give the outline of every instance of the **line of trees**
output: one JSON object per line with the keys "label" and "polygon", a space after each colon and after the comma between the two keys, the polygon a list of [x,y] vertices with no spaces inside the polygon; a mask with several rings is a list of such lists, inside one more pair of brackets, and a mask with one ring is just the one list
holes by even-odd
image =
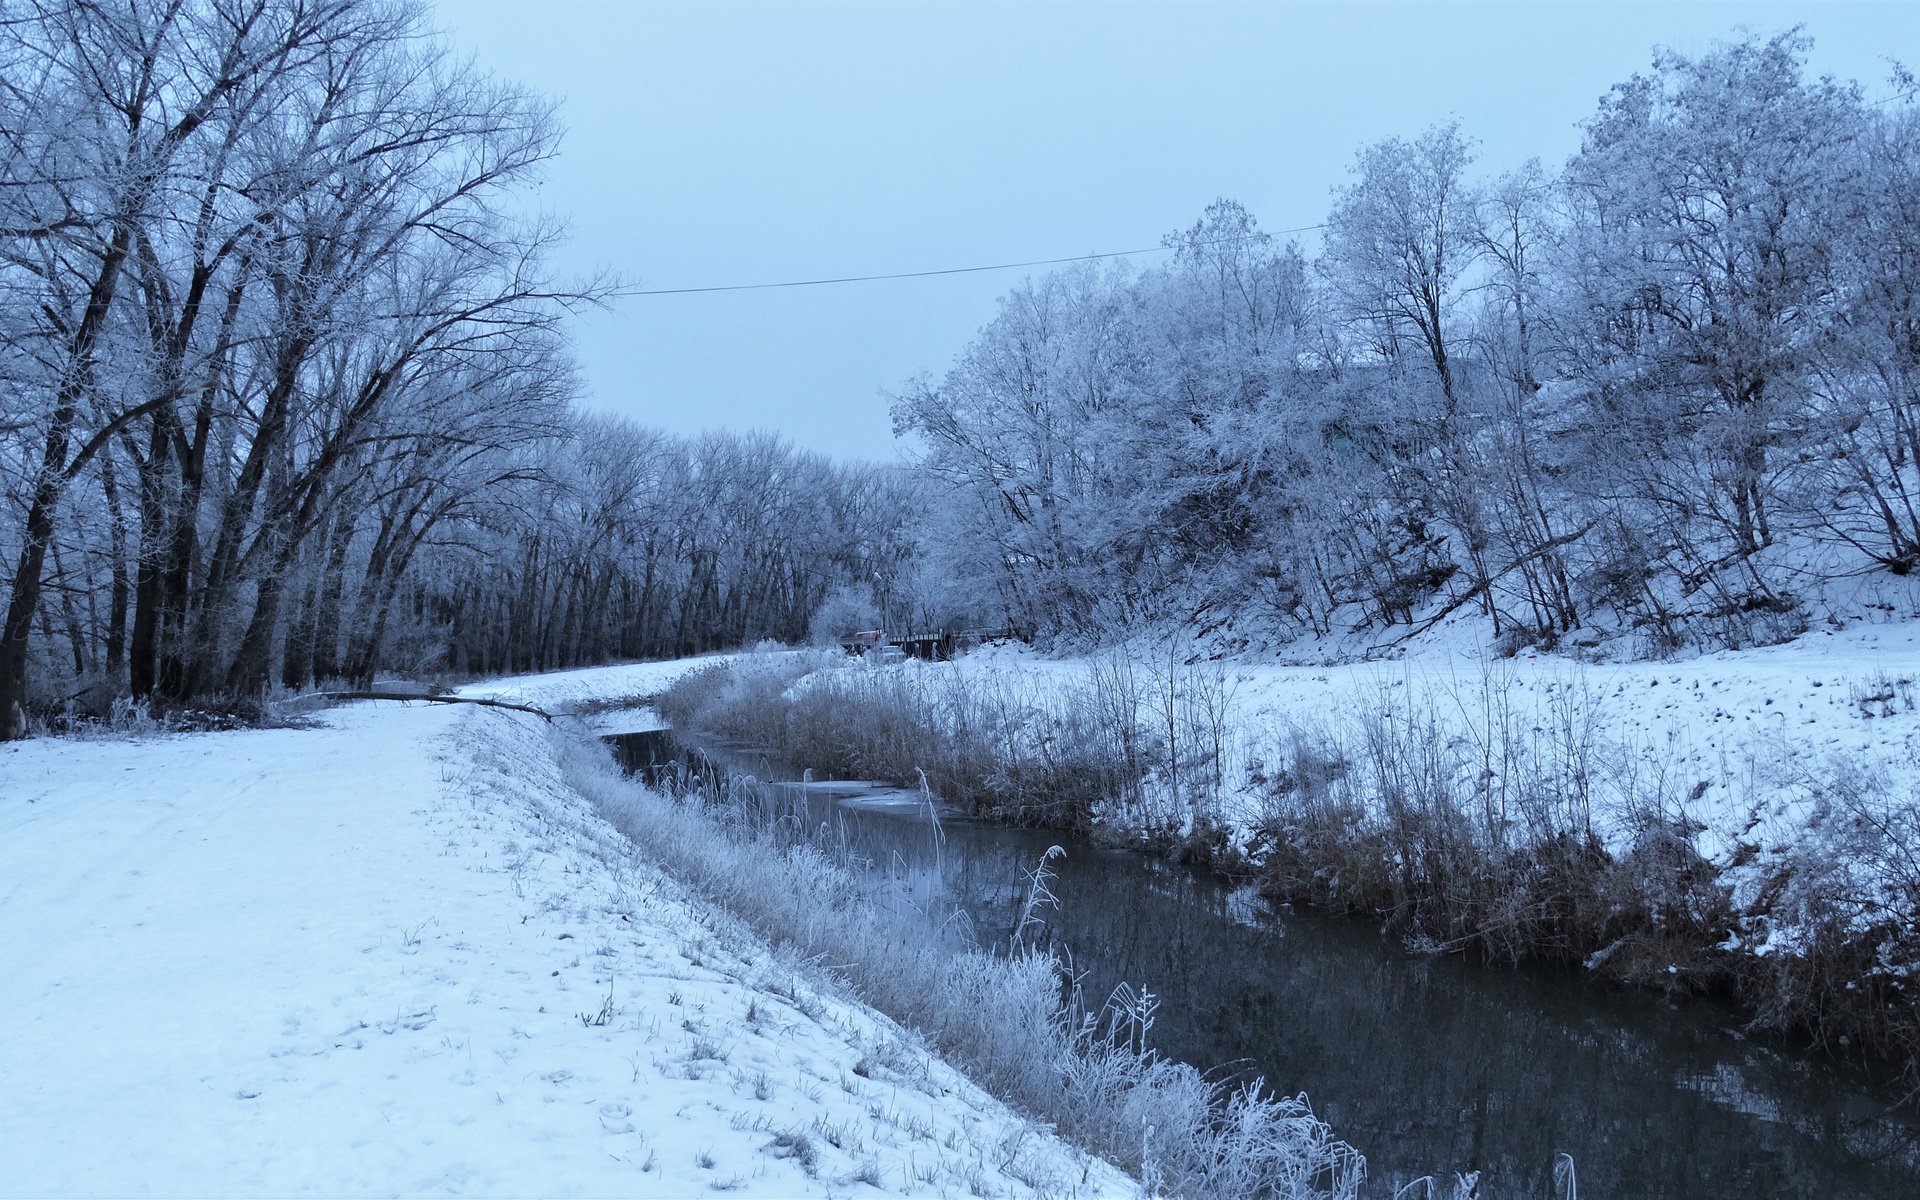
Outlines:
{"label": "line of trees", "polygon": [[1585,626],[1639,627],[1655,649],[1690,642],[1731,644],[1793,632],[1819,594],[1849,572],[1897,582],[1920,566],[1920,124],[1904,73],[1897,104],[1866,104],[1856,86],[1807,76],[1808,40],[1797,32],[1736,42],[1695,58],[1668,53],[1604,98],[1578,153],[1556,173],[1534,162],[1493,178],[1475,172],[1475,145],[1455,122],[1362,148],[1334,199],[1317,256],[1271,241],[1243,207],[1224,199],[1166,242],[1172,258],[1156,269],[1074,267],[1019,286],[942,380],[919,380],[895,396],[895,424],[924,445],[923,467],[940,490],[926,544],[964,604],[986,598],[1012,624],[1037,635],[1097,638],[1134,621],[1179,621],[1284,637],[1427,621],[1441,611],[1478,608],[1500,636],[1549,641]]}
{"label": "line of trees", "polygon": [[1804,36],[1749,37],[1695,58],[1667,54],[1605,97],[1569,163],[1486,176],[1457,124],[1362,148],[1334,198],[1318,253],[1273,241],[1231,200],[1169,237],[1162,266],[1077,266],[1016,287],[942,380],[918,380],[894,398],[895,429],[925,447],[916,470],[837,464],[762,436],[670,437],[577,412],[562,323],[608,288],[553,282],[543,260],[558,231],[521,200],[558,144],[552,107],[450,55],[417,6],[400,0],[0,0],[0,563],[0,738],[23,736],[33,712],[104,708],[123,696],[174,709],[402,669],[468,672],[537,669],[875,627],[967,621],[1089,641],[1144,621],[1285,637],[1418,624],[1473,609],[1515,644],[1602,626],[1642,629],[1653,647],[1777,638],[1861,580],[1903,587],[1920,563],[1920,113],[1910,98],[1868,105],[1855,86],[1807,76]]}
{"label": "line of trees", "polygon": [[681,442],[577,414],[561,322],[605,287],[555,284],[542,260],[558,229],[520,202],[559,141],[551,105],[451,55],[417,4],[372,0],[0,0],[0,552],[7,567],[0,638],[0,740],[24,735],[31,713],[133,697],[172,709],[334,679],[364,682],[383,668],[526,669],[628,654],[685,652],[762,636],[798,638],[828,590],[885,569],[912,487],[896,474],[830,464],[763,437]]}
{"label": "line of trees", "polygon": [[552,473],[513,507],[491,550],[477,557],[463,549],[446,557],[446,570],[461,574],[459,587],[422,585],[429,603],[415,611],[417,650],[404,660],[428,669],[442,662],[457,673],[535,670],[627,658],[669,657],[771,640],[801,643],[832,598],[895,576],[912,554],[911,530],[920,504],[916,480],[901,469],[842,463],[794,449],[773,435],[715,433],[693,440],[673,438],[606,418],[585,419]]}

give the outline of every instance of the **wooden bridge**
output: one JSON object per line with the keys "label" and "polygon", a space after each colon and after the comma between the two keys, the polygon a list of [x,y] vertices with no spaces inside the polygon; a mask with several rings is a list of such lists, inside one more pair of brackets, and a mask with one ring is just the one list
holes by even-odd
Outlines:
{"label": "wooden bridge", "polygon": [[839,645],[849,654],[859,656],[883,647],[899,648],[906,657],[943,661],[988,641],[1011,638],[1015,634],[1009,629],[989,630],[950,630],[894,633],[878,630],[856,632],[839,638]]}

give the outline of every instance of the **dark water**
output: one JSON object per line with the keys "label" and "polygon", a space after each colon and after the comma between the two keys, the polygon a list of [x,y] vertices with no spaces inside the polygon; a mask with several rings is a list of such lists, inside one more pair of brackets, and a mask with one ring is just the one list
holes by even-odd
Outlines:
{"label": "dark water", "polygon": [[[923,803],[866,785],[783,788],[818,819],[831,815],[863,858],[909,881],[924,908],[963,909],[981,943],[1004,941],[1026,896],[1027,875],[1050,845],[1064,845],[1047,925],[1097,998],[1122,981],[1152,989],[1161,1002],[1150,1040],[1161,1052],[1210,1070],[1261,1076],[1285,1091],[1307,1091],[1318,1114],[1369,1157],[1368,1195],[1390,1197],[1408,1180],[1431,1173],[1450,1186],[1453,1171],[1480,1170],[1484,1198],[1556,1196],[1550,1170],[1558,1152],[1574,1156],[1580,1196],[1689,1198],[1850,1197],[1920,1198],[1920,1122],[1890,1114],[1891,1091],[1828,1060],[1741,1038],[1734,1013],[1703,1001],[1674,1002],[1597,985],[1569,972],[1494,969],[1457,957],[1415,956],[1360,922],[1274,912],[1250,890],[1147,856],[944,815],[937,839]],[[762,754],[703,743],[696,749],[659,732],[608,738],[628,771],[694,754],[761,780],[794,780],[799,773]]]}

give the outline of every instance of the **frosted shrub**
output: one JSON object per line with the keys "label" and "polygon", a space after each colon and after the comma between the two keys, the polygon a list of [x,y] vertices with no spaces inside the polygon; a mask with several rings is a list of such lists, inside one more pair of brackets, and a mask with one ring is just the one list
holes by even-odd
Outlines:
{"label": "frosted shrub", "polygon": [[795,682],[810,673],[845,664],[845,656],[835,651],[797,652],[775,649],[740,656],[730,661],[716,662],[682,674],[656,701],[656,708],[673,726],[706,727],[731,737],[777,743],[784,740],[779,699]]}
{"label": "frosted shrub", "polygon": [[[1343,723],[1306,722],[1284,731],[1249,775],[1265,810],[1253,842],[1270,894],[1342,910],[1382,914],[1427,945],[1454,948],[1472,945],[1507,961],[1533,957],[1585,962],[1617,976],[1667,987],[1708,987],[1717,969],[1712,954],[1729,920],[1725,892],[1692,842],[1700,827],[1687,817],[1672,763],[1597,743],[1581,690],[1574,687],[1540,713],[1516,713],[1504,680],[1494,677],[1477,693],[1473,710],[1445,711],[1461,699],[1384,686]],[[1602,795],[1609,820],[1631,833],[1627,850],[1615,856],[1595,833],[1595,807]]]}
{"label": "frosted shrub", "polygon": [[1757,951],[1743,967],[1763,1024],[1776,1028],[1808,1027],[1823,1043],[1882,1047],[1904,1066],[1908,1083],[1920,1085],[1920,898],[1920,813],[1911,797],[1896,794],[1884,776],[1837,760],[1821,770],[1802,770],[1797,782],[1816,797],[1816,816],[1781,860],[1747,876],[1740,891],[1741,929]]}

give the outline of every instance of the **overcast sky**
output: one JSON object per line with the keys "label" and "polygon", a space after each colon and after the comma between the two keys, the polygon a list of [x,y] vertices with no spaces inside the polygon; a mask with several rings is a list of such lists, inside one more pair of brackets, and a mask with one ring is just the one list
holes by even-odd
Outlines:
{"label": "overcast sky", "polygon": [[[1359,145],[1457,116],[1481,143],[1479,168],[1495,173],[1536,155],[1552,166],[1578,147],[1578,127],[1610,85],[1647,66],[1654,45],[1701,52],[1742,24],[1767,33],[1802,23],[1815,40],[1815,69],[1862,82],[1870,98],[1889,94],[1887,55],[1920,65],[1920,2],[1682,3],[1013,3],[664,3],[611,0],[438,0],[438,23],[486,68],[559,98],[568,136],[541,199],[574,227],[559,266],[573,275],[605,267],[643,288],[681,288],[927,270],[1150,247],[1221,195],[1241,201],[1269,231],[1316,224]],[[1024,272],[1010,271],[827,287],[630,298],[577,327],[576,346],[590,406],[675,431],[769,428],[837,457],[895,458],[885,393],[921,371],[939,375]]]}

